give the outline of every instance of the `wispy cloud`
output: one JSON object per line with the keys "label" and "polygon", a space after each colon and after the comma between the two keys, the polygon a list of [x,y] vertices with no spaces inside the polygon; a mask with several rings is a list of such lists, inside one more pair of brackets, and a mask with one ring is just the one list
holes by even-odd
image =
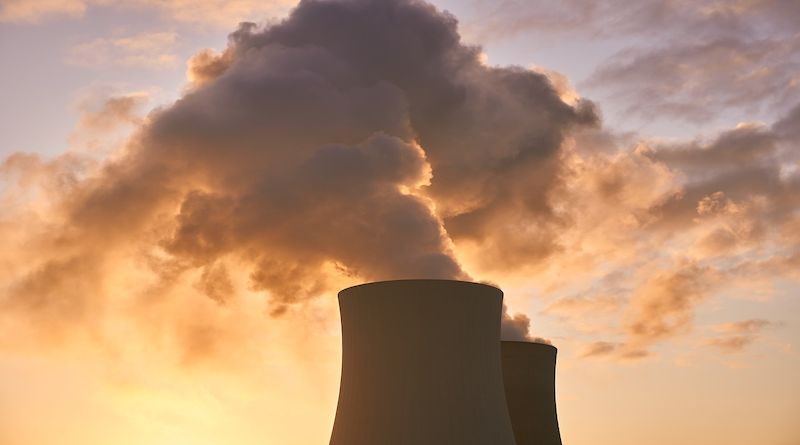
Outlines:
{"label": "wispy cloud", "polygon": [[748,319],[743,321],[725,323],[709,326],[709,328],[721,333],[754,333],[768,327],[778,327],[783,325],[783,323],[762,319]]}
{"label": "wispy cloud", "polygon": [[584,345],[578,355],[583,358],[610,358],[624,362],[633,362],[648,358],[656,357],[655,354],[644,349],[633,348],[623,343],[599,341]]}
{"label": "wispy cloud", "polygon": [[38,1],[32,0],[4,0],[0,5],[0,22],[11,23],[39,23],[47,19],[66,16],[71,18],[83,16],[87,8],[87,2],[83,0],[42,0]]}
{"label": "wispy cloud", "polygon": [[648,344],[680,334],[690,332],[694,306],[701,302],[712,294],[714,287],[718,286],[720,278],[717,271],[708,266],[702,267],[692,263],[674,265],[671,269],[657,272],[647,279],[643,285],[634,292],[632,303],[628,308],[624,325],[626,332],[634,343]]}
{"label": "wispy cloud", "polygon": [[800,41],[800,35],[784,38],[747,39],[740,37],[721,37],[710,40],[673,42],[664,46],[642,47],[625,50],[613,56],[598,67],[586,85],[603,97],[610,97],[622,104],[627,115],[648,119],[664,118],[691,121],[707,121],[725,110],[736,108],[752,113],[773,107],[784,109],[794,104],[789,98],[800,94],[800,82],[797,75],[800,65],[796,57]]}
{"label": "wispy cloud", "polygon": [[704,0],[693,2],[666,0],[643,2],[616,0],[601,3],[584,0],[558,2],[506,0],[476,2],[464,27],[481,41],[528,38],[534,41],[576,41],[589,38],[620,49],[605,59],[587,79],[576,79],[584,94],[588,92],[627,121],[650,122],[666,119],[687,123],[709,122],[723,114],[770,116],[770,120],[793,106],[792,98],[798,96],[798,40],[796,24],[800,17],[800,5],[790,0],[748,1],[728,1]]}
{"label": "wispy cloud", "polygon": [[120,66],[130,68],[159,69],[166,69],[175,68],[181,65],[181,61],[176,51],[178,44],[178,34],[173,32],[156,32],[154,33],[142,33],[135,36],[108,39],[104,38],[97,38],[90,42],[74,46],[67,51],[64,61],[70,65],[95,68],[107,68],[113,66]]}
{"label": "wispy cloud", "polygon": [[744,352],[749,346],[759,340],[760,337],[759,332],[765,329],[780,327],[785,323],[761,319],[754,318],[740,321],[718,324],[709,326],[707,328],[722,334],[730,334],[730,335],[719,337],[705,338],[701,340],[702,343],[716,349],[721,353],[726,354],[736,354]]}
{"label": "wispy cloud", "polygon": [[[490,18],[470,23],[471,30],[486,39],[509,38],[525,33],[538,32],[557,35],[564,40],[579,35],[599,38],[624,35],[651,36],[662,39],[666,36],[683,34],[687,37],[709,35],[722,32],[734,34],[746,32],[760,32],[766,30],[770,32],[786,31],[790,33],[800,14],[800,7],[791,0],[773,0],[761,1],[737,0],[726,2],[707,0],[688,2],[677,0],[658,0],[645,3],[632,0],[617,0],[599,3],[588,0],[572,0],[556,3],[538,0],[531,1],[513,0],[496,1],[482,0],[475,3],[475,16]],[[769,30],[764,25],[773,26]]]}
{"label": "wispy cloud", "polygon": [[734,336],[714,338],[708,338],[703,340],[704,343],[716,349],[723,354],[734,354],[743,352],[745,348],[756,340],[756,336],[746,335],[734,335]]}
{"label": "wispy cloud", "polygon": [[229,27],[234,26],[241,21],[259,19],[264,16],[284,13],[297,2],[293,0],[172,0],[163,1],[153,0],[4,0],[0,5],[0,22],[13,23],[30,23],[35,24],[57,19],[82,17],[88,9],[101,6],[116,8],[123,11],[128,10],[153,11],[168,20],[186,23]]}

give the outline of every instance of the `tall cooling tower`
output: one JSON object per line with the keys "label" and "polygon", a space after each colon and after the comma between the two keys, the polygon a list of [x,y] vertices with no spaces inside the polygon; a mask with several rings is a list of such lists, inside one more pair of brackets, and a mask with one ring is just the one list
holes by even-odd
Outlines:
{"label": "tall cooling tower", "polygon": [[502,366],[504,385],[508,409],[517,445],[561,445],[555,402],[555,370],[557,349],[551,345],[527,342],[503,341],[501,345]]}
{"label": "tall cooling tower", "polygon": [[330,445],[516,445],[506,404],[500,358],[500,324],[503,293],[497,288],[475,283],[441,280],[404,280],[372,283],[349,288],[339,292],[343,345],[343,365],[339,400]]}

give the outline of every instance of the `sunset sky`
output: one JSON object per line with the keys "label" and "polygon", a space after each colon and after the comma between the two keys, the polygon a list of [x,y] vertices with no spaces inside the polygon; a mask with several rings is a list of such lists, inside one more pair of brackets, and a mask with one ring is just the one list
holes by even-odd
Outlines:
{"label": "sunset sky", "polygon": [[316,445],[328,443],[337,403],[341,357],[337,290],[363,282],[408,278],[442,278],[490,282],[505,291],[504,338],[551,342],[559,349],[556,389],[562,440],[565,445],[800,445],[800,88],[800,3],[795,0],[563,0],[439,0],[336,0],[295,3],[287,0],[0,0],[0,445]]}

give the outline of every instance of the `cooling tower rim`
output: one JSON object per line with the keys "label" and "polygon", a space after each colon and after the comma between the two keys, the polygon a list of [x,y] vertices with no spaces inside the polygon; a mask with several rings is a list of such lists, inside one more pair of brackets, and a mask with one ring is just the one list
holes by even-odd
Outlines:
{"label": "cooling tower rim", "polygon": [[498,287],[493,285],[482,283],[469,281],[446,279],[400,279],[396,280],[385,280],[363,283],[348,287],[339,291],[340,296],[352,289],[367,286],[379,285],[402,282],[410,283],[413,282],[440,282],[459,283],[491,288],[499,291],[501,296],[503,295],[503,291]]}
{"label": "cooling tower rim", "polygon": [[516,343],[525,344],[538,345],[535,347],[545,346],[556,350],[559,349],[554,346],[555,345],[545,343],[529,341],[511,340],[501,340],[501,343]]}

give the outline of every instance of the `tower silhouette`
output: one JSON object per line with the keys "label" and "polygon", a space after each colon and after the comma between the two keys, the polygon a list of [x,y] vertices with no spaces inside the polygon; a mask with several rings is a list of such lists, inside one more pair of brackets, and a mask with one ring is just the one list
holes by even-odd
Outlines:
{"label": "tower silhouette", "polygon": [[549,344],[511,341],[501,341],[501,353],[504,387],[508,409],[516,440],[516,445],[562,445],[557,417],[555,399],[555,370],[557,349]]}
{"label": "tower silhouette", "polygon": [[330,445],[516,445],[506,403],[500,354],[500,325],[502,306],[502,293],[499,289],[483,284],[444,280],[402,280],[371,283],[348,288],[339,293],[342,328],[343,358],[340,394]]}

